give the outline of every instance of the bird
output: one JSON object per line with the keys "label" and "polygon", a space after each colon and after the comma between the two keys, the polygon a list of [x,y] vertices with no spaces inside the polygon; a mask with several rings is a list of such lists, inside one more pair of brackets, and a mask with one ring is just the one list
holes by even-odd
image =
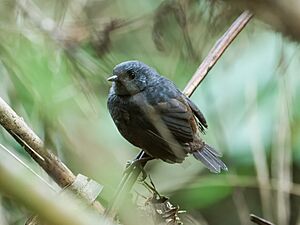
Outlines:
{"label": "bird", "polygon": [[110,114],[118,130],[124,138],[136,147],[140,148],[150,156],[156,159],[160,159],[168,163],[182,163],[187,155],[192,155],[206,166],[211,172],[216,173],[228,170],[226,164],[219,158],[223,155],[209,145],[205,143],[202,137],[208,127],[206,120],[203,114],[196,105],[185,95],[179,90],[173,82],[162,76],[153,68],[140,61],[134,60],[119,63],[113,69],[113,74],[106,80],[113,82],[108,95],[107,106]]}

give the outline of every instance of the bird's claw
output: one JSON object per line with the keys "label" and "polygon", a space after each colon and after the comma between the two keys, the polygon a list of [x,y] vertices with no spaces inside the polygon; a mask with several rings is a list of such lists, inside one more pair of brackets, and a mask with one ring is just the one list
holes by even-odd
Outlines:
{"label": "bird's claw", "polygon": [[142,182],[147,178],[147,174],[142,164],[143,164],[148,161],[153,159],[153,157],[143,157],[145,158],[141,158],[135,159],[131,161],[127,161],[125,169],[124,174],[128,174],[132,172],[135,168],[139,168],[142,174],[140,178],[139,179],[140,182]]}
{"label": "bird's claw", "polygon": [[141,163],[140,160],[136,159],[134,160],[129,160],[126,162],[125,171],[124,169],[124,174],[128,174],[132,172],[134,168],[139,167],[141,167]]}

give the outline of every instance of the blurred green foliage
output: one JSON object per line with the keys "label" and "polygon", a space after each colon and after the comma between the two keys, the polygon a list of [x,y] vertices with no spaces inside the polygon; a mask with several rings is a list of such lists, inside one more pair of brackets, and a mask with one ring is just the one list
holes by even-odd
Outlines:
{"label": "blurred green foliage", "polygon": [[[110,200],[121,177],[126,161],[132,159],[138,150],[123,139],[115,128],[106,108],[106,99],[110,84],[106,80],[115,64],[125,60],[137,59],[152,66],[183,89],[213,44],[239,13],[225,3],[212,1],[63,1],[33,1],[46,20],[34,21],[31,16],[35,9],[28,7],[27,11],[21,8],[17,1],[2,0],[0,10],[0,94],[11,106],[56,153],[74,173],[81,173],[93,178],[105,186],[99,200],[105,204]],[[248,224],[247,212],[256,213],[280,224],[299,224],[299,191],[290,191],[298,188],[300,169],[299,165],[300,159],[300,122],[299,52],[297,44],[289,42],[257,20],[253,20],[249,26],[239,35],[191,98],[201,109],[207,118],[209,127],[205,140],[224,154],[224,159],[230,171],[221,175],[211,174],[191,157],[181,165],[169,165],[160,161],[152,162],[146,167],[158,189],[195,217],[210,224]],[[24,224],[28,212],[3,192],[0,199],[0,215],[7,224]],[[17,151],[20,157],[29,158],[15,142],[1,129],[0,143]],[[50,17],[57,25],[57,30],[47,30],[48,21]],[[279,204],[284,204],[286,212],[278,212]],[[34,162],[30,160],[30,166],[42,173]],[[290,188],[283,192],[282,182]],[[268,186],[262,186],[261,178],[267,182]],[[239,201],[235,194],[236,190],[240,190]],[[261,197],[262,192],[268,192],[267,198]],[[253,154],[259,155],[258,160],[254,160]],[[208,211],[218,209],[215,214]]]}

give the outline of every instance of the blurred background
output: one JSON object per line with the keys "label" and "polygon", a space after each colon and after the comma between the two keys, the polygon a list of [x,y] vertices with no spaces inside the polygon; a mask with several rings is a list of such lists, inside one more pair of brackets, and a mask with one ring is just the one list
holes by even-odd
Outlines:
{"label": "blurred background", "polygon": [[[109,115],[106,104],[110,83],[106,81],[114,66],[122,61],[136,59],[156,68],[159,73],[172,80],[182,90],[216,41],[245,8],[251,8],[257,15],[234,41],[191,98],[206,116],[209,128],[204,139],[223,154],[223,160],[230,170],[217,175],[211,173],[192,157],[187,158],[182,165],[173,165],[157,160],[150,163],[145,167],[160,193],[171,198],[171,202],[187,212],[199,224],[207,225],[230,224],[251,224],[248,214],[253,213],[280,225],[300,224],[300,120],[300,104],[299,49],[298,44],[300,29],[294,24],[299,14],[295,14],[300,8],[298,1],[277,1],[270,7],[267,1],[254,1],[251,6],[241,2],[208,0],[158,0],[148,1],[86,0],[58,1],[2,0],[0,10],[0,95],[30,126],[74,173],[82,173],[105,186],[98,200],[105,205],[110,201],[121,178],[126,162],[134,158],[139,150],[122,138]],[[21,204],[12,196],[0,191],[0,223],[4,225],[23,224],[32,212]],[[0,128],[0,143],[8,148],[50,184],[55,185],[41,169],[4,130]],[[135,189],[141,189],[137,183]]]}

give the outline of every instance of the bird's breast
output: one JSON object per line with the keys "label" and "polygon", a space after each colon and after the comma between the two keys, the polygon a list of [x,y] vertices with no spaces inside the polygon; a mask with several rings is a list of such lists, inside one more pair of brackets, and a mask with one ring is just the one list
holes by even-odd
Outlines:
{"label": "bird's breast", "polygon": [[136,101],[136,97],[130,96],[127,97],[114,95],[109,97],[108,101],[108,105],[109,111],[112,117],[114,122],[122,136],[130,142],[136,146],[140,147],[139,140],[139,136],[142,132],[140,124],[143,123],[145,119],[142,113],[141,105],[137,105]]}

